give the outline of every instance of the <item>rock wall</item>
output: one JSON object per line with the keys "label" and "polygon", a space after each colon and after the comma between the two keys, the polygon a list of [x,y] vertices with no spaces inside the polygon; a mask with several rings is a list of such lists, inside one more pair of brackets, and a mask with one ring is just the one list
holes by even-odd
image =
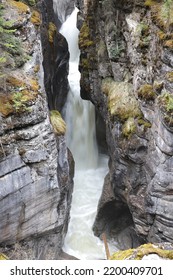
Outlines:
{"label": "rock wall", "polygon": [[[66,146],[65,138],[64,134],[58,135],[55,133],[50,121],[47,101],[48,99],[50,109],[62,108],[55,105],[58,102],[56,98],[52,99],[48,90],[46,97],[43,83],[42,52],[40,34],[40,29],[41,21],[44,26],[44,21],[38,7],[44,7],[44,1],[40,3],[40,6],[29,6],[19,1],[3,1],[3,13],[1,17],[5,23],[3,26],[3,39],[5,43],[0,45],[3,64],[0,65],[0,70],[3,75],[1,78],[0,99],[0,217],[0,244],[1,248],[11,259],[57,259],[61,250],[64,238],[67,230],[73,185],[74,165],[72,157]],[[52,44],[56,46],[62,43],[57,41],[59,36],[52,23],[47,30],[47,35],[48,41],[46,47],[50,44],[49,48],[53,51]],[[67,47],[65,44],[64,54],[68,59],[68,52]],[[49,6],[50,12],[52,7],[49,0]],[[52,91],[52,95],[56,96],[55,92]],[[43,41],[43,51],[45,46]],[[12,50],[9,48],[13,44]],[[67,74],[67,64],[65,73]],[[60,39],[64,42],[64,38]]]}
{"label": "rock wall", "polygon": [[79,44],[81,52],[80,62],[81,80],[81,97],[92,101],[104,121],[106,128],[106,141],[108,146],[109,162],[109,173],[106,179],[102,195],[99,202],[97,216],[93,228],[96,235],[100,235],[104,231],[118,242],[120,247],[132,247],[145,241],[154,242],[173,241],[173,179],[172,175],[173,165],[172,143],[173,81],[173,54],[172,50],[173,44],[172,22],[173,8],[173,1],[126,1],[105,0],[99,1],[89,0],[87,1],[77,1],[80,9],[84,11],[82,26],[80,17],[80,29]]}
{"label": "rock wall", "polygon": [[54,15],[53,5],[53,1],[45,0],[41,2],[40,7],[42,14],[41,36],[43,56],[44,80],[45,88],[48,98],[49,110],[58,109],[56,110],[61,111],[66,101],[68,90],[68,78],[67,80],[68,72],[68,65],[69,57],[68,46],[66,41],[64,37],[58,32],[59,24],[57,23],[58,17]]}

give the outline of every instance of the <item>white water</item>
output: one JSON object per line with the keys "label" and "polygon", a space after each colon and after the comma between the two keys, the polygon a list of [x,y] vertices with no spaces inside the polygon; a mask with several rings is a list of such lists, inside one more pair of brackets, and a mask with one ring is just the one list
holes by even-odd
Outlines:
{"label": "white water", "polygon": [[107,172],[107,161],[106,157],[98,157],[95,132],[95,117],[94,106],[88,101],[82,100],[80,96],[80,88],[79,84],[80,78],[80,74],[78,70],[79,56],[80,55],[78,47],[78,34],[79,32],[76,27],[76,18],[78,10],[76,8],[63,25],[60,31],[66,38],[68,42],[70,54],[69,75],[68,80],[69,78],[70,89],[67,102],[66,109],[67,137],[67,143],[74,157],[75,163],[75,168],[74,189],[70,217],[71,215],[68,231],[63,250],[68,253],[80,259],[105,259],[105,249],[102,242],[99,238],[95,237],[92,231],[92,227],[95,217],[97,208],[98,200],[101,194],[104,178]]}

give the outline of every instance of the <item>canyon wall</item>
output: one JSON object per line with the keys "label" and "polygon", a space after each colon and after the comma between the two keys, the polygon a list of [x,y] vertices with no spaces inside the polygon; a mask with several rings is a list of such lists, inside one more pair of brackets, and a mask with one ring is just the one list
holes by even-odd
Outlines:
{"label": "canyon wall", "polygon": [[79,21],[80,34],[79,39],[79,45],[81,53],[80,61],[81,83],[81,98],[92,101],[96,108],[96,112],[106,127],[105,132],[100,128],[97,129],[101,133],[99,138],[106,138],[109,160],[109,173],[105,179],[102,195],[99,202],[97,214],[93,229],[98,236],[105,231],[109,237],[115,239],[121,248],[134,247],[143,242],[173,242],[173,236],[173,150],[173,121],[172,117],[173,109],[173,51],[173,35],[172,31],[173,1],[143,1],[89,0],[76,2],[80,10]]}
{"label": "canyon wall", "polygon": [[[65,39],[59,34],[55,25],[52,1],[26,1],[26,4],[19,1],[2,1],[1,19],[2,24],[1,41],[0,49],[1,55],[0,70],[1,74],[0,101],[0,227],[0,243],[1,251],[5,252],[11,259],[58,259],[65,235],[67,231],[73,186],[74,164],[72,156],[66,146],[65,135],[65,125],[60,115],[55,110],[61,110],[66,98],[68,90],[67,76],[68,72],[68,48]],[[57,83],[60,75],[61,79],[61,86]],[[53,118],[49,116],[51,110]]]}

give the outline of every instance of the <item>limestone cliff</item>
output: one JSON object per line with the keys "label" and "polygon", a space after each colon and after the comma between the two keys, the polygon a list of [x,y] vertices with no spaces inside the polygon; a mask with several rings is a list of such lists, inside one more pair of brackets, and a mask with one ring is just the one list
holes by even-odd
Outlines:
{"label": "limestone cliff", "polygon": [[[106,178],[102,196],[99,203],[97,215],[93,229],[96,235],[100,235],[104,231],[119,242],[120,247],[132,247],[145,241],[154,242],[173,241],[173,177],[172,173],[173,167],[173,132],[172,128],[173,98],[173,28],[173,1],[143,1],[89,0],[87,1],[76,1],[81,10],[80,19],[80,31],[79,44],[81,52],[80,62],[81,80],[81,94],[82,98],[91,100],[94,104],[98,113],[106,126],[106,139],[109,157],[109,173]],[[81,26],[81,14],[84,20]],[[104,132],[100,130],[104,139]]]}
{"label": "limestone cliff", "polygon": [[[54,86],[51,93],[49,90],[51,86],[47,86],[47,82],[52,83],[53,78],[45,77],[45,85],[47,96],[44,87],[42,61],[42,52],[40,34],[40,24],[43,31],[47,23],[48,27],[44,34],[43,53],[45,47],[54,50],[57,45],[61,48],[63,43],[65,47],[63,51],[68,58],[67,44],[57,31],[53,19],[48,23],[44,19],[40,12],[46,4],[46,0],[36,5],[36,1],[25,1],[29,6],[20,1],[7,0],[2,2],[0,13],[0,48],[1,52],[0,63],[0,179],[0,247],[10,258],[29,259],[56,259],[59,255],[67,229],[73,184],[73,159],[67,148],[64,135],[65,131],[65,125],[60,115],[55,109],[60,110],[64,101],[58,103]],[[52,75],[51,68],[55,69],[50,60],[45,75]],[[66,61],[64,78],[66,82],[68,70],[68,65]],[[49,10],[53,14],[52,1],[49,1]],[[52,111],[51,115],[52,125],[50,121],[48,106]],[[65,91],[68,91],[67,81],[64,85]],[[59,61],[55,52],[53,58]]]}

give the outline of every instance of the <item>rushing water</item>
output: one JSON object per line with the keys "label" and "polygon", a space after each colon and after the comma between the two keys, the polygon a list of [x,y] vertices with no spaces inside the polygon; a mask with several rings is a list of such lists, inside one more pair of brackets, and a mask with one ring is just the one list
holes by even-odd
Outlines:
{"label": "rushing water", "polygon": [[80,79],[80,74],[78,70],[79,58],[80,53],[78,46],[78,30],[76,27],[77,7],[62,26],[60,31],[66,38],[68,42],[70,54],[69,73],[68,79],[70,86],[66,107],[67,139],[67,143],[74,157],[75,163],[75,168],[74,189],[72,202],[71,215],[68,231],[65,241],[64,247],[64,251],[80,259],[101,259],[105,258],[105,251],[103,243],[99,238],[95,237],[92,231],[92,227],[96,213],[98,201],[101,194],[104,178],[107,172],[107,158],[102,156],[98,156],[98,152],[96,143],[95,126],[95,114],[94,107],[91,102],[82,100],[80,96],[80,87],[79,83]]}

